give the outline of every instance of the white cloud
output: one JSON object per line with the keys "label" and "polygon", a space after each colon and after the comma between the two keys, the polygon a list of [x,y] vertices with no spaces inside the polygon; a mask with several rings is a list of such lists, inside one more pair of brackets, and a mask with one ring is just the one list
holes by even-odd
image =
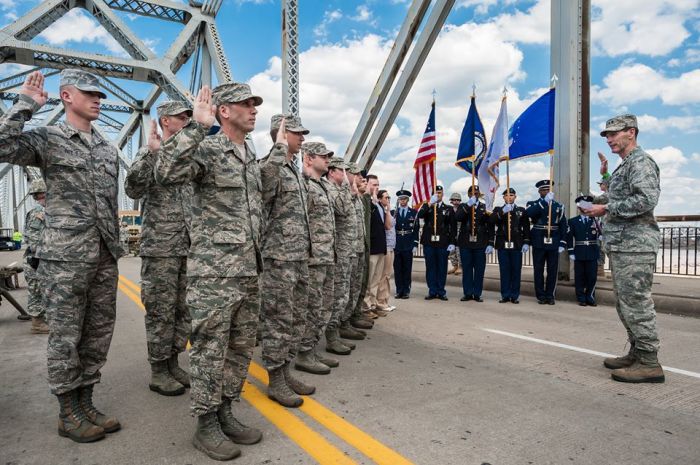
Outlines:
{"label": "white cloud", "polygon": [[11,63],[2,63],[0,66],[0,78],[10,77],[14,75],[28,70],[34,68],[31,66],[21,64]]}
{"label": "white cloud", "polygon": [[512,14],[504,14],[500,15],[493,21],[500,31],[500,36],[503,40],[521,43],[538,44],[548,45],[550,40],[551,7],[550,0],[538,0],[533,6],[526,11],[517,11]]}
{"label": "white cloud", "polygon": [[700,68],[682,74],[677,77],[667,77],[660,72],[644,64],[632,63],[622,65],[608,74],[603,80],[605,87],[591,86],[591,98],[594,103],[606,103],[612,106],[633,104],[639,102],[660,99],[666,105],[684,105],[690,103],[700,103]]}
{"label": "white cloud", "polygon": [[39,36],[48,42],[50,45],[63,47],[70,43],[94,43],[102,45],[110,52],[116,55],[123,56],[127,55],[125,51],[113,37],[95,20],[88,15],[81,9],[72,9],[62,17],[42,32]]}
{"label": "white cloud", "polygon": [[700,153],[696,152],[692,154],[690,158],[691,158],[692,161],[696,162],[700,162]]}
{"label": "white cloud", "polygon": [[350,18],[355,21],[362,22],[371,22],[373,19],[373,14],[367,5],[361,5],[356,8],[356,15]]}
{"label": "white cloud", "polygon": [[683,167],[688,161],[680,149],[672,146],[667,146],[660,149],[649,149],[645,150],[654,158],[658,165],[663,179],[670,180],[680,175]]}
{"label": "white cloud", "polygon": [[[695,133],[700,132],[700,116],[673,116],[665,118],[659,118],[652,115],[644,114],[637,117],[640,131],[656,134],[665,134],[670,129],[682,131],[688,133]],[[605,123],[602,123],[599,129],[603,129]]]}
{"label": "white cloud", "polygon": [[338,9],[334,10],[329,10],[325,11],[324,16],[321,22],[315,27],[313,31],[315,36],[319,38],[325,38],[328,34],[328,26],[334,22],[340,20],[343,16],[342,12]]}

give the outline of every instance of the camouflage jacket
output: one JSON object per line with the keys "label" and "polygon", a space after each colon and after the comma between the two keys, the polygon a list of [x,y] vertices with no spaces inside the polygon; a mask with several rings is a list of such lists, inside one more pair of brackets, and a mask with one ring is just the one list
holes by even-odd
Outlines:
{"label": "camouflage jacket", "polygon": [[329,182],[330,188],[329,192],[333,203],[333,207],[335,222],[335,245],[338,256],[347,257],[353,257],[357,255],[355,247],[355,242],[357,235],[357,219],[351,193],[347,185],[339,186],[335,183]]}
{"label": "camouflage jacket", "polygon": [[24,225],[24,240],[26,247],[25,255],[30,256],[34,256],[38,244],[41,238],[41,235],[45,225],[45,211],[43,206],[37,203],[31,210],[27,212]]}
{"label": "camouflage jacket", "polygon": [[125,180],[125,191],[132,199],[141,199],[141,211],[142,219],[140,245],[140,257],[170,257],[187,256],[190,244],[189,232],[193,190],[191,184],[184,184],[165,187],[155,182],[154,171],[157,155],[144,147],[139,150],[136,160],[132,164]]}
{"label": "camouflage jacket", "polygon": [[308,198],[307,207],[311,237],[311,247],[312,253],[309,261],[309,265],[331,265],[335,263],[335,220],[332,200],[329,192],[331,188],[330,183],[324,178],[317,180],[311,177],[304,175],[304,179],[308,187]]}
{"label": "camouflage jacket", "polygon": [[118,213],[118,150],[93,130],[90,140],[69,124],[61,122],[54,126],[36,128],[23,132],[24,123],[39,109],[39,105],[30,98],[20,94],[19,101],[0,118],[0,161],[25,166],[35,166],[41,168],[47,187],[45,214],[45,229],[37,247],[36,257],[48,260],[94,263],[99,260],[100,240],[104,242],[116,260],[123,254],[119,238]]}
{"label": "camouflage jacket", "polygon": [[260,172],[253,150],[246,144],[246,154],[241,154],[227,136],[221,132],[213,136],[205,137],[209,130],[194,121],[163,143],[158,154],[154,172],[156,181],[165,186],[179,185],[192,183],[193,191],[190,238],[191,242],[188,258],[188,277],[240,277],[255,276],[262,271],[262,258],[260,252],[262,229],[262,205]]}
{"label": "camouflage jacket", "polygon": [[366,248],[367,225],[365,211],[365,205],[360,195],[352,195],[352,201],[355,212],[357,226],[355,239],[353,243],[353,247],[357,253],[364,253]]}
{"label": "camouflage jacket", "polygon": [[287,146],[280,144],[275,144],[267,156],[259,160],[262,183],[262,195],[266,221],[264,230],[262,252],[263,257],[283,261],[307,261],[310,256],[311,248],[307,210],[307,205],[308,186],[302,181],[302,176],[293,163],[286,160]]}
{"label": "camouflage jacket", "polygon": [[594,199],[594,203],[607,204],[608,213],[605,218],[603,229],[604,244],[607,252],[657,252],[660,246],[660,232],[654,216],[654,211],[660,196],[659,168],[651,156],[638,146],[627,156],[613,172],[609,181],[608,192]]}

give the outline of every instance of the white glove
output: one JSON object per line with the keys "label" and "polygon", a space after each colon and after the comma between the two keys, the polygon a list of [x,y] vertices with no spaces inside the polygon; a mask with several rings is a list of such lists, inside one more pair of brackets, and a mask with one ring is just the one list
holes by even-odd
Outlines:
{"label": "white glove", "polygon": [[433,194],[430,199],[429,204],[431,206],[437,203],[438,202],[438,198],[437,194]]}
{"label": "white glove", "polygon": [[522,247],[522,251],[523,253],[527,253],[529,250],[529,246],[528,244],[524,244]]}
{"label": "white glove", "polygon": [[512,211],[513,209],[513,204],[505,204],[502,209],[503,213],[508,213]]}
{"label": "white glove", "polygon": [[413,249],[413,254],[416,254],[418,250],[417,246],[416,248],[415,246]]}
{"label": "white glove", "polygon": [[455,250],[455,246],[451,244],[449,245],[448,245],[447,249],[448,253],[450,253],[454,251]]}
{"label": "white glove", "polygon": [[477,198],[474,196],[473,196],[468,199],[467,204],[470,207],[474,206],[477,202]]}
{"label": "white glove", "polygon": [[488,254],[492,254],[494,250],[493,246],[489,245],[488,245],[485,250],[485,253]]}
{"label": "white glove", "polygon": [[565,249],[564,247],[560,246],[558,249],[558,253],[563,253]]}
{"label": "white glove", "polygon": [[575,256],[574,254],[570,254],[569,257],[571,261],[575,261]]}
{"label": "white glove", "polygon": [[546,194],[544,198],[546,202],[551,203],[554,198],[554,194],[551,192],[550,192]]}

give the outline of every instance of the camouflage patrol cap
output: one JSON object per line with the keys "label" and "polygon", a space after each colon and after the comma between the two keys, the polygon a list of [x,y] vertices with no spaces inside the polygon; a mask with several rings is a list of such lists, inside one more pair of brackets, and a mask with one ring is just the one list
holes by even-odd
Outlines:
{"label": "camouflage patrol cap", "polygon": [[212,103],[217,106],[228,103],[237,103],[242,102],[251,98],[254,99],[254,105],[258,106],[262,104],[263,100],[261,97],[253,95],[250,86],[244,83],[231,82],[216,86],[212,91]]}
{"label": "camouflage patrol cap", "polygon": [[462,195],[458,193],[454,193],[450,195],[450,200],[456,200],[460,201],[462,200],[461,196]]}
{"label": "camouflage patrol cap", "polygon": [[306,142],[302,144],[301,149],[302,152],[307,154],[320,156],[331,157],[335,152],[328,150],[324,143],[316,142]]}
{"label": "camouflage patrol cap", "polygon": [[332,157],[330,160],[329,165],[329,169],[342,169],[344,170],[348,168],[348,166],[342,157]]}
{"label": "camouflage patrol cap", "polygon": [[638,129],[637,119],[635,115],[631,114],[624,114],[613,117],[606,122],[606,126],[604,130],[599,134],[604,138],[608,132],[614,132],[624,130],[622,129],[634,128]]}
{"label": "camouflage patrol cap", "polygon": [[349,164],[348,162],[348,172],[355,175],[360,174],[361,174],[362,170],[360,169],[358,164],[354,162],[350,162]]}
{"label": "camouflage patrol cap", "polygon": [[158,118],[165,116],[171,116],[180,114],[186,111],[191,118],[192,115],[192,110],[189,106],[187,102],[183,101],[166,101],[157,106],[157,114]]}
{"label": "camouflage patrol cap", "polygon": [[103,100],[108,96],[100,89],[98,78],[94,75],[85,71],[77,69],[63,69],[60,74],[60,78],[59,87],[71,85],[84,92],[97,92]]}
{"label": "camouflage patrol cap", "polygon": [[45,183],[42,179],[36,179],[32,181],[28,194],[32,195],[35,194],[42,193],[46,193],[47,189]]}
{"label": "camouflage patrol cap", "polygon": [[291,132],[304,134],[305,135],[311,132],[302,125],[300,117],[292,115],[277,114],[271,117],[271,130],[278,130],[281,124],[282,119],[286,120],[285,121],[285,126],[286,130]]}

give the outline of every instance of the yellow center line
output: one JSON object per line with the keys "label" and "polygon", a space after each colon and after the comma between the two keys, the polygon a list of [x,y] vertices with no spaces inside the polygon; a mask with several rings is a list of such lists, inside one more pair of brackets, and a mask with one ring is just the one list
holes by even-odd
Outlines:
{"label": "yellow center line", "polygon": [[[310,397],[304,395],[304,402],[300,408],[300,410],[370,459],[378,465],[413,465],[413,463],[360,429]],[[304,432],[302,439],[306,445],[307,434],[312,434],[318,436],[320,440],[325,441],[320,435],[306,426],[302,421],[275,402],[271,401],[250,383],[246,381],[246,391],[250,390],[249,395],[244,391],[243,397],[247,400],[269,420],[317,460],[320,460],[302,445],[294,431],[287,431],[287,427],[293,422],[298,422],[311,433]],[[266,370],[255,362],[251,362],[249,374],[265,385],[268,385],[268,375]],[[137,289],[141,289],[135,284],[120,274],[120,280]],[[311,443],[311,450],[318,449],[318,444],[316,438]],[[289,415],[293,420],[283,417]],[[292,429],[301,427],[294,425]],[[335,462],[318,462],[323,463],[337,463]]]}

